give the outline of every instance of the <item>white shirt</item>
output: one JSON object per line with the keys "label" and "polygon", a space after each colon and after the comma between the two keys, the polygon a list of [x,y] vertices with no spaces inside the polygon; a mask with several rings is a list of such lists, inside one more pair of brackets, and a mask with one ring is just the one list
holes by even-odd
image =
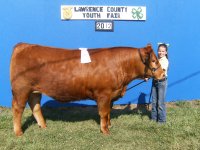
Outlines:
{"label": "white shirt", "polygon": [[166,70],[165,71],[165,75],[167,78],[167,74],[169,63],[168,59],[167,59],[165,55],[164,57],[160,58],[159,61],[161,65],[162,69]]}

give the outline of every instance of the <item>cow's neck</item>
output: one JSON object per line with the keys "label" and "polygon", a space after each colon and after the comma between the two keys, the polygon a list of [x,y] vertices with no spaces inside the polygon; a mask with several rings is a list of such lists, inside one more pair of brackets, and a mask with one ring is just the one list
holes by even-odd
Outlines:
{"label": "cow's neck", "polygon": [[146,67],[144,63],[143,63],[139,54],[139,53],[136,52],[138,51],[134,51],[133,54],[128,55],[130,56],[130,57],[127,62],[126,65],[127,63],[125,71],[126,73],[126,84],[130,83],[132,80],[137,79],[143,79],[145,77],[146,69],[145,71]]}

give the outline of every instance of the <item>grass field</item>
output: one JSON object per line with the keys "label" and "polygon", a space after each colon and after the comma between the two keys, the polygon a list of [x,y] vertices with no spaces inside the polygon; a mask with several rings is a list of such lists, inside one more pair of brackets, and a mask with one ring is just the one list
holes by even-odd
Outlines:
{"label": "grass field", "polygon": [[200,150],[200,102],[199,100],[187,102],[186,101],[171,103],[167,104],[167,124],[158,124],[149,120],[150,112],[142,108],[137,108],[133,105],[129,106],[114,106],[114,107],[111,113],[111,118],[112,128],[110,129],[111,135],[107,136],[100,134],[99,118],[96,107],[76,107],[54,108],[43,108],[43,112],[47,123],[47,129],[40,129],[36,123],[29,108],[26,108],[23,117],[22,123],[24,134],[22,137],[15,137],[12,124],[12,114],[11,109],[0,107],[0,150],[9,150],[14,149],[19,150],[23,149],[30,150],[37,150],[41,149],[50,150],[106,150],[163,150]]}

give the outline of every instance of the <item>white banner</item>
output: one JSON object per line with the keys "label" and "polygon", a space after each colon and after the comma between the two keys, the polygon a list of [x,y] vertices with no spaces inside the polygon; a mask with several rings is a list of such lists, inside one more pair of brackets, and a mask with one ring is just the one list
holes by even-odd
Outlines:
{"label": "white banner", "polygon": [[79,20],[146,20],[146,7],[144,6],[102,6],[84,5],[62,5],[61,8],[61,19],[64,20],[68,20],[72,19]]}

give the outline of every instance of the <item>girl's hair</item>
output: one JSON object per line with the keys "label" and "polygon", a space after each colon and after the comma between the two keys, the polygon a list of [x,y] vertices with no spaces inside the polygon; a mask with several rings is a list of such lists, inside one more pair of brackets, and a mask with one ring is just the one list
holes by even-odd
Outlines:
{"label": "girl's hair", "polygon": [[164,47],[166,50],[167,54],[166,55],[167,60],[168,58],[168,46],[164,43],[158,45],[158,51],[160,47]]}

